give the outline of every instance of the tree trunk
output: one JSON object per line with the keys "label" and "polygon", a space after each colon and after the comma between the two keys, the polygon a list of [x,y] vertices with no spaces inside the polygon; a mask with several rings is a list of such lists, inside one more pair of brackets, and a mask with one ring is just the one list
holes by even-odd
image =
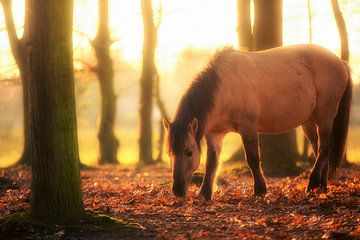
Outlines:
{"label": "tree trunk", "polygon": [[[332,7],[337,26],[340,38],[341,46],[341,59],[347,62],[349,61],[349,48],[347,30],[345,22],[342,14],[339,7],[338,2],[337,0],[331,0]],[[347,154],[345,152],[341,165],[346,167],[351,165],[348,160],[347,158]]]}
{"label": "tree trunk", "polygon": [[340,38],[341,44],[341,59],[345,61],[349,61],[349,53],[348,38],[346,26],[344,19],[339,7],[338,2],[337,0],[331,0],[332,7],[337,26]]}
{"label": "tree trunk", "polygon": [[309,42],[311,45],[312,41],[312,17],[311,8],[311,4],[310,0],[307,0],[307,4],[308,20],[308,25],[309,29],[308,27],[309,35]]}
{"label": "tree trunk", "polygon": [[[169,118],[167,111],[166,111],[164,102],[162,100],[160,90],[160,77],[156,69],[155,68],[155,73],[154,77],[155,83],[155,95],[158,108],[161,114],[161,117],[166,119],[170,119]],[[160,130],[159,134],[158,149],[158,156],[156,160],[158,162],[162,162],[163,150],[164,143],[165,137],[165,132],[162,119],[160,119],[159,124]]]}
{"label": "tree trunk", "polygon": [[[309,146],[310,144],[307,138],[304,133],[303,140],[303,150],[302,154],[301,159],[303,162],[311,162],[312,160],[312,154],[309,154]],[[308,22],[308,27],[309,39],[309,43],[312,44],[312,17],[311,8],[311,4],[310,0],[307,0],[307,4]]]}
{"label": "tree trunk", "polygon": [[237,28],[238,38],[238,46],[240,50],[244,50],[253,51],[253,37],[251,23],[251,17],[250,0],[237,0],[237,13],[238,25],[237,23],[238,29]]}
{"label": "tree trunk", "polygon": [[29,94],[31,151],[32,163],[32,178],[30,212],[31,218],[44,222],[62,223],[80,220],[84,210],[81,193],[79,166],[74,85],[72,58],[72,28],[73,0],[56,1],[40,0],[29,0],[29,38],[27,46],[29,65]]}
{"label": "tree trunk", "polygon": [[113,81],[114,77],[113,64],[109,50],[111,43],[108,23],[109,19],[108,12],[108,0],[98,0],[99,10],[99,19],[97,36],[92,43],[96,54],[97,62],[96,72],[99,80],[101,100],[101,118],[98,136],[100,148],[99,164],[118,164],[117,154],[119,143],[114,133],[114,127],[116,112],[116,96],[114,90]]}
{"label": "tree trunk", "polygon": [[[22,153],[18,163],[31,165],[30,151],[29,132],[29,113],[28,92],[27,94],[28,85],[27,74],[28,76],[27,67],[27,61],[25,44],[27,40],[28,32],[28,15],[26,10],[25,16],[24,33],[22,38],[20,40],[17,36],[13,18],[12,9],[12,0],[0,0],[4,10],[5,22],[8,34],[9,41],[11,49],[13,55],[19,70],[22,84],[23,100],[23,128],[24,144]],[[28,5],[26,4],[26,9]]]}
{"label": "tree trunk", "polygon": [[[240,50],[249,51],[253,51],[253,36],[251,22],[251,13],[250,0],[237,0],[237,23],[238,43],[238,47]],[[244,159],[245,153],[244,155],[244,150],[243,148],[239,148],[238,150],[234,152],[226,162],[230,163],[235,162],[239,162]]]}
{"label": "tree trunk", "polygon": [[[296,166],[296,161],[299,156],[296,141],[296,133],[295,130],[284,134],[274,135],[260,134],[260,150],[261,160],[264,166],[264,170],[267,174],[284,176],[298,173],[298,169]],[[277,47],[282,45],[282,0],[265,1],[261,0],[255,0],[254,3],[255,12],[254,35],[254,44],[255,50],[264,50],[270,48]]]}
{"label": "tree trunk", "polygon": [[153,19],[152,0],[141,0],[142,11],[144,32],[143,53],[143,60],[141,81],[140,112],[140,126],[139,153],[139,157],[140,163],[145,164],[153,164],[152,147],[152,110],[153,104],[152,100],[153,94],[153,82],[155,71],[155,67],[154,58],[156,42],[156,33]]}

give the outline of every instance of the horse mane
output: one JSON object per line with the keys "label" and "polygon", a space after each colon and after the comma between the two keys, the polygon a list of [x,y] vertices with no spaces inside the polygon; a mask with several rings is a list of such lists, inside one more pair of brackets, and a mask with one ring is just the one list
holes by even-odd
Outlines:
{"label": "horse mane", "polygon": [[205,68],[199,73],[196,76],[181,99],[176,111],[174,118],[169,131],[168,138],[169,150],[176,155],[183,153],[185,140],[187,136],[189,123],[196,117],[198,121],[198,129],[195,137],[198,149],[201,151],[201,143],[204,133],[204,129],[208,114],[209,114],[215,105],[215,99],[218,88],[218,84],[220,79],[216,71],[215,63],[227,52],[234,50],[228,47],[217,51],[210,60]]}

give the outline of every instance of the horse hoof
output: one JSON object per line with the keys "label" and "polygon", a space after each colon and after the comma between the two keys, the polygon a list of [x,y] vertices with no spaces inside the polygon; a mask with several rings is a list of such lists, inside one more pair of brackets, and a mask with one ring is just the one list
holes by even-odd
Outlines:
{"label": "horse hoof", "polygon": [[319,190],[320,193],[325,193],[325,195],[328,191],[326,186],[324,186],[320,185]]}
{"label": "horse hoof", "polygon": [[263,196],[267,194],[267,193],[266,189],[265,191],[254,191],[254,195],[257,196]]}
{"label": "horse hoof", "polygon": [[212,199],[212,194],[207,192],[199,191],[201,192],[197,195],[200,197],[208,201]]}
{"label": "horse hoof", "polygon": [[254,188],[254,194],[257,196],[261,195],[265,195],[267,192],[266,184],[265,183],[263,184],[255,185]]}

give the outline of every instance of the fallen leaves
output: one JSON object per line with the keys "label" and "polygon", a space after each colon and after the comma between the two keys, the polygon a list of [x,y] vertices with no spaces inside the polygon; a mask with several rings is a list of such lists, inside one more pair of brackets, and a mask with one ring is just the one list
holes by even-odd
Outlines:
{"label": "fallen leaves", "polygon": [[[360,173],[360,167],[356,166],[349,169],[340,169],[341,178],[330,182],[328,193],[316,193],[306,196],[305,191],[307,181],[305,177],[277,178],[268,178],[268,194],[262,197],[253,197],[252,180],[250,174],[240,174],[235,171],[231,171],[226,175],[222,175],[212,201],[206,201],[196,196],[198,180],[189,190],[189,197],[180,199],[173,197],[171,190],[171,172],[167,167],[155,166],[142,169],[129,169],[109,167],[82,171],[83,198],[86,210],[109,214],[114,217],[133,222],[137,222],[146,228],[154,231],[158,238],[194,239],[199,238],[280,239],[319,238],[330,239],[338,237],[355,238],[360,238],[360,181],[358,177]],[[30,199],[30,169],[25,167],[17,167],[0,171],[1,176],[9,180],[4,182],[12,184],[0,186],[0,216],[28,209]],[[56,234],[60,238],[64,233],[60,231]]]}

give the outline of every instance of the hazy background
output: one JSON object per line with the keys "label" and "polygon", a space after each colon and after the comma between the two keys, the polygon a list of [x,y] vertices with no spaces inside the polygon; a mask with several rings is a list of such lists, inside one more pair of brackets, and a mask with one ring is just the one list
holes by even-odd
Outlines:
{"label": "hazy background", "polygon": [[[237,47],[236,0],[217,1],[213,0],[161,0],[162,14],[158,36],[156,60],[161,80],[161,93],[168,111],[172,114],[182,92],[194,75],[206,62],[208,58],[217,48],[226,45]],[[141,67],[143,32],[140,1],[128,0],[110,0],[110,19],[111,33],[114,43],[111,48],[115,71],[115,90],[118,96],[116,130],[116,134],[120,142],[119,159],[121,164],[131,164],[138,162],[138,116],[139,84]],[[98,155],[97,129],[100,103],[97,77],[87,69],[87,63],[92,64],[96,61],[88,39],[94,39],[97,27],[97,0],[75,0],[74,19],[74,61],[75,69],[79,140],[81,161],[87,164],[96,164]],[[0,167],[9,166],[19,158],[22,148],[22,112],[21,87],[16,66],[10,51],[2,12],[0,12]],[[336,26],[329,0],[311,0],[313,24],[313,43],[319,44],[339,55],[340,43]],[[284,44],[309,43],[307,5],[305,0],[283,0],[283,34]],[[344,16],[349,36],[350,58],[354,82],[360,83],[360,0],[340,0],[339,4]],[[352,162],[360,162],[360,113],[359,108],[360,100],[356,90],[348,147],[348,159]],[[22,32],[24,9],[24,0],[13,0],[13,12],[19,36]],[[221,158],[226,160],[241,143],[237,135],[231,134],[225,141]],[[154,148],[156,152],[160,113],[154,108]],[[155,17],[160,21],[158,12],[160,1],[154,1]],[[302,134],[298,134],[299,149],[302,148]]]}

